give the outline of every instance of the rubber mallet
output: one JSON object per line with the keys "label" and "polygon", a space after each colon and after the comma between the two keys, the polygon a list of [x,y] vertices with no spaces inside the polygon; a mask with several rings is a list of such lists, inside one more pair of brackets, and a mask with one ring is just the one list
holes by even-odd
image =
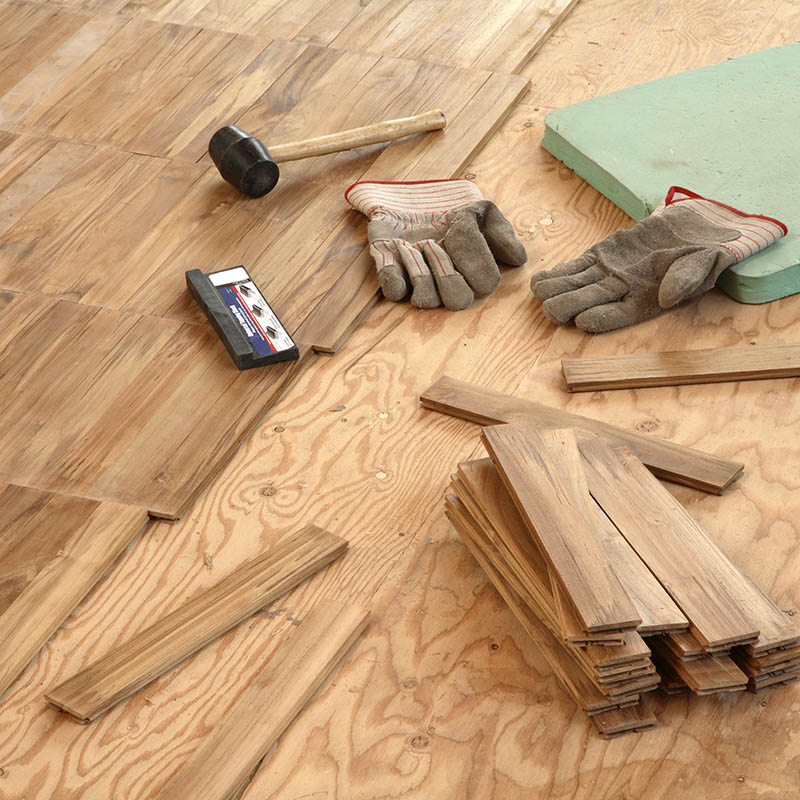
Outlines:
{"label": "rubber mallet", "polygon": [[422,132],[443,129],[446,124],[445,114],[437,109],[414,116],[391,120],[297,142],[272,146],[268,149],[261,141],[237,126],[231,125],[219,129],[212,137],[209,143],[209,154],[223,178],[248,197],[257,198],[265,195],[275,187],[279,178],[278,163],[318,156],[396,139]]}

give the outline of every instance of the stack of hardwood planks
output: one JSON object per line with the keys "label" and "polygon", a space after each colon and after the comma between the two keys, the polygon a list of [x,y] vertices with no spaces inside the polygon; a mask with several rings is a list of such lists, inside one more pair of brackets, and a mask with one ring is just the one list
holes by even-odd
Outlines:
{"label": "stack of hardwood planks", "polygon": [[531,637],[536,641],[560,680],[605,738],[652,727],[656,720],[642,702],[642,695],[660,686],[669,693],[689,689],[699,695],[760,689],[800,678],[800,630],[727,557],[628,447],[585,430],[544,428],[536,423],[519,422],[483,428],[483,441],[490,457],[459,464],[445,500],[447,517]]}

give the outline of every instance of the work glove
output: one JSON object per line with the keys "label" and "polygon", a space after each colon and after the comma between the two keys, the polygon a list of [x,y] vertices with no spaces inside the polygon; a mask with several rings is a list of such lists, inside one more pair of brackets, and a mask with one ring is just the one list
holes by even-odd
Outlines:
{"label": "work glove", "polygon": [[470,306],[475,296],[489,295],[499,283],[500,275],[496,260],[512,266],[523,265],[527,257],[524,247],[518,240],[511,225],[492,202],[485,200],[477,186],[469,180],[454,179],[411,182],[360,182],[348,187],[344,197],[352,206],[368,217],[368,239],[383,294],[388,300],[401,301],[411,294],[411,303],[420,308],[434,308],[443,304],[452,311]]}
{"label": "work glove", "polygon": [[554,322],[565,324],[573,320],[578,328],[593,333],[610,331],[648,319],[677,304],[697,297],[713,287],[722,271],[772,244],[788,232],[785,224],[775,219],[746,213],[673,185],[662,204],[649,216],[629,230],[617,231],[589,249],[578,258],[534,274],[531,281],[531,290],[543,303],[544,314]]}

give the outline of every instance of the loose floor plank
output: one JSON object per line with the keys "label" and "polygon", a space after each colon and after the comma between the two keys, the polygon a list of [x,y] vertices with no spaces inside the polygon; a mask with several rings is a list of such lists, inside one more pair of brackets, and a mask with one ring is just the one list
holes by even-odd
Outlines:
{"label": "loose floor plank", "polygon": [[584,437],[579,444],[585,465],[589,490],[620,532],[660,582],[690,621],[690,630],[705,648],[755,641],[759,631],[758,624],[742,611],[752,589],[739,571],[664,487],[627,448],[610,446],[598,437]]}
{"label": "loose floor plank", "polygon": [[534,593],[543,612],[552,620],[553,630],[559,628],[564,639],[573,643],[586,643],[599,640],[601,644],[623,643],[622,634],[600,634],[589,636],[582,629],[571,604],[563,601],[558,583],[552,580],[547,563],[536,541],[530,534],[514,504],[494,464],[488,458],[458,464],[458,476],[451,478],[451,484],[473,518],[490,535],[494,532],[492,540],[521,583]]}
{"label": "loose floor plank", "polygon": [[323,684],[367,627],[369,612],[359,607],[326,600],[320,603],[308,614],[278,653],[244,691],[202,745],[156,796],[157,800],[228,800],[238,797],[270,748]]}
{"label": "loose floor plank", "polygon": [[606,696],[578,665],[571,656],[569,647],[557,639],[504,581],[500,572],[494,566],[495,556],[489,557],[485,554],[491,551],[492,546],[481,534],[479,529],[473,525],[465,509],[456,496],[451,494],[445,497],[446,514],[466,546],[526,632],[534,641],[566,690],[586,713],[591,715],[637,703],[639,699],[639,693],[612,699]]}
{"label": "loose floor plank", "polygon": [[91,721],[177,665],[209,643],[341,556],[347,550],[347,541],[327,531],[312,525],[286,538],[260,557],[242,566],[230,575],[65,682],[47,692],[46,699],[53,705],[69,713],[84,724]]}
{"label": "loose floor plank", "polygon": [[636,627],[642,621],[610,564],[594,524],[595,513],[592,506],[574,433],[569,430],[540,431],[527,423],[484,428],[483,441],[521,515],[525,520],[587,631],[622,630]]}
{"label": "loose floor plank", "polygon": [[608,559],[635,608],[641,617],[641,623],[636,627],[641,637],[689,630],[689,621],[674,601],[668,594],[598,505],[593,499],[592,506],[595,511],[596,530],[599,534]]}
{"label": "loose floor plank", "polygon": [[691,448],[672,443],[658,437],[641,434],[525,399],[480,387],[443,375],[420,396],[421,404],[426,408],[461,418],[484,426],[523,421],[534,422],[542,428],[571,428],[601,435],[612,443],[627,445],[656,476],[719,495],[743,472],[744,466]]}
{"label": "loose floor plank", "polygon": [[629,732],[641,732],[657,726],[656,716],[640,701],[636,705],[604,712],[591,716],[590,718],[604,739],[615,738]]}
{"label": "loose floor plank", "polygon": [[[535,592],[525,573],[516,571],[515,557],[504,544],[500,531],[476,505],[470,491],[466,490],[467,477],[463,483],[457,479],[452,484],[458,502],[447,505],[448,512],[469,528],[476,543],[482,547],[483,557],[492,563],[493,570],[504,582],[509,589],[548,629],[560,641],[564,641],[553,599],[546,596],[546,590],[540,593]],[[649,660],[650,651],[637,632],[625,632],[622,645],[607,644],[603,646],[572,646],[565,649],[566,657],[573,659],[605,696],[642,691],[655,685],[655,679],[636,680],[652,674],[653,670]],[[486,507],[493,503],[473,485],[473,490]],[[511,499],[506,495],[505,503],[513,506]]]}
{"label": "loose floor plank", "polygon": [[736,381],[763,380],[800,377],[800,345],[775,345],[754,347],[738,347],[601,357],[587,357],[562,360],[562,369],[568,390],[573,392],[637,388]]}
{"label": "loose floor plank", "polygon": [[[4,695],[46,642],[115,563],[144,528],[147,522],[147,513],[142,509],[74,497],[70,498],[20,487],[6,486],[0,496],[4,512],[0,540],[4,566],[0,602],[5,598],[5,607],[0,604],[0,698]],[[5,571],[12,564],[11,574]]]}

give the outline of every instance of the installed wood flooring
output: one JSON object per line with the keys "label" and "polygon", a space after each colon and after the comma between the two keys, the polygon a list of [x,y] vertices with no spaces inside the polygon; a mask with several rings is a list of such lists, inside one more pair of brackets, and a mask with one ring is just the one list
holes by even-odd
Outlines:
{"label": "installed wood flooring", "polygon": [[[676,696],[652,701],[661,726],[643,736],[602,741],[451,529],[440,508],[452,465],[480,454],[478,426],[419,408],[417,396],[443,374],[696,448],[746,466],[743,476],[719,496],[668,485],[702,527],[786,612],[800,608],[800,537],[795,435],[800,410],[793,380],[766,381],[570,395],[564,392],[560,358],[800,341],[798,297],[763,306],[742,306],[717,293],[629,330],[595,338],[548,324],[526,287],[532,271],[570,257],[631,220],[538,148],[545,110],[615,88],[787,41],[800,20],[793,4],[615,0],[579,4],[524,70],[533,88],[482,150],[461,167],[507,213],[528,248],[529,266],[505,273],[497,294],[464,312],[421,311],[381,302],[334,359],[316,359],[178,524],[154,523],[112,575],[62,627],[0,707],[0,798],[151,799],[190,756],[283,643],[292,623],[325,597],[369,601],[372,623],[338,672],[281,738],[245,793],[243,799],[433,797],[574,800],[695,796],[787,800],[797,794],[800,696],[796,687],[711,698]],[[44,689],[64,680],[268,548],[299,523],[315,522],[351,540],[349,555],[292,593],[286,602],[228,634],[87,728],[58,715],[41,700]],[[352,217],[343,239],[357,261],[365,231]]]}

